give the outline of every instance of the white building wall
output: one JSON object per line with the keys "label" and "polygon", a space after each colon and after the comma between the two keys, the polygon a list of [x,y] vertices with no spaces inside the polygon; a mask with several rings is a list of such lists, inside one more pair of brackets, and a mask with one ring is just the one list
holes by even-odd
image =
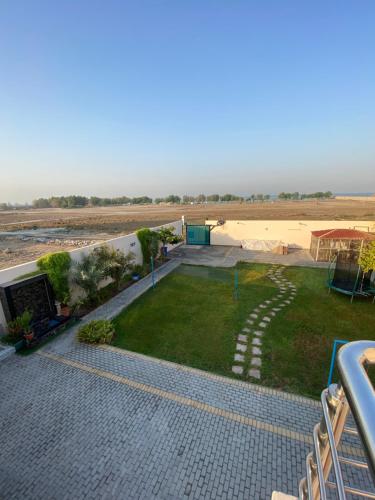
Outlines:
{"label": "white building wall", "polygon": [[[111,239],[104,242],[98,243],[77,249],[75,249],[69,252],[73,261],[80,261],[83,256],[89,254],[93,249],[102,245],[107,245],[127,253],[131,251],[134,255],[136,264],[142,264],[143,258],[140,244],[135,232],[127,235]],[[32,261],[12,267],[0,271],[0,285],[16,279],[21,276],[37,270],[37,261]],[[167,227],[174,226],[176,234],[181,235],[183,226],[181,219],[164,225],[151,228],[153,230],[157,230],[163,227]],[[5,329],[6,323],[5,317],[1,303],[0,304],[0,332]]]}
{"label": "white building wall", "polygon": [[[375,232],[375,221],[339,221],[333,220],[329,221],[295,220],[228,220],[221,226],[213,227],[211,233],[211,245],[221,245],[240,246],[242,240],[250,239],[261,240],[280,240],[287,244],[292,248],[301,248],[306,249],[310,248],[311,236],[311,231],[326,229],[341,229],[352,228],[365,231],[370,231]],[[216,225],[217,220],[206,221],[206,224]]]}

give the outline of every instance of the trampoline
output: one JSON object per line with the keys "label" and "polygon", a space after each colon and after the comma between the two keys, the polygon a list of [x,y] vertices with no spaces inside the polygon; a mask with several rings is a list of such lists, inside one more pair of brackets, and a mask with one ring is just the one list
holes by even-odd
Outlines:
{"label": "trampoline", "polygon": [[331,261],[328,271],[328,285],[329,291],[333,290],[351,297],[351,303],[356,296],[363,297],[373,297],[373,302],[375,302],[375,290],[374,273],[372,270],[368,272],[364,272],[358,262],[359,253],[352,250],[342,250],[337,252]]}

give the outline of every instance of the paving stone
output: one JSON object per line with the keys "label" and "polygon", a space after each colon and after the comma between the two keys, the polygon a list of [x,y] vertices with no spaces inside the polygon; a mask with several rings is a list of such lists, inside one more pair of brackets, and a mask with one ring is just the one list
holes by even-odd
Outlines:
{"label": "paving stone", "polygon": [[255,336],[262,337],[264,334],[264,332],[260,330],[256,330],[253,332]]}
{"label": "paving stone", "polygon": [[232,367],[232,372],[236,374],[240,374],[239,375],[243,374],[243,368],[242,366],[234,365]]}
{"label": "paving stone", "polygon": [[276,316],[276,313],[274,311],[270,311],[269,314],[274,317]]}
{"label": "paving stone", "polygon": [[254,311],[255,313],[259,313],[260,311],[260,309],[259,308],[255,308]]}
{"label": "paving stone", "polygon": [[277,312],[281,311],[282,310],[278,307],[276,307],[272,309],[272,311]]}
{"label": "paving stone", "polygon": [[254,366],[260,367],[262,363],[261,358],[257,357],[253,357],[251,360],[251,365]]}
{"label": "paving stone", "polygon": [[267,306],[263,304],[262,303],[259,307],[263,309],[266,309],[267,307]]}
{"label": "paving stone", "polygon": [[252,348],[252,354],[255,356],[259,356],[263,353],[262,352],[260,348],[255,346],[255,347]]}
{"label": "paving stone", "polygon": [[271,301],[270,300],[266,300],[265,303],[267,304],[271,304]]}
{"label": "paving stone", "polygon": [[243,331],[241,332],[250,333],[251,330],[247,327],[245,327],[241,330]]}
{"label": "paving stone", "polygon": [[253,338],[252,343],[253,345],[257,346],[261,346],[262,344],[262,342],[260,338]]}
{"label": "paving stone", "polygon": [[285,300],[284,303],[287,304],[291,304],[291,301],[289,300]]}
{"label": "paving stone", "polygon": [[250,377],[254,378],[259,379],[261,378],[260,371],[261,370],[253,368],[251,369],[250,369],[248,373]]}
{"label": "paving stone", "polygon": [[243,342],[247,343],[248,339],[247,335],[239,334],[237,338],[237,339],[239,342]]}
{"label": "paving stone", "polygon": [[266,328],[268,324],[264,322],[260,322],[259,325],[260,328]]}
{"label": "paving stone", "polygon": [[237,353],[235,353],[234,358],[235,361],[240,362],[244,362],[245,360],[245,356],[241,354]]}
{"label": "paving stone", "polygon": [[264,318],[263,316],[263,321],[268,322],[272,321],[271,320],[271,318],[267,316],[265,316]]}
{"label": "paving stone", "polygon": [[236,346],[236,350],[240,352],[246,352],[247,348],[247,346],[246,345],[237,343]]}
{"label": "paving stone", "polygon": [[247,323],[251,325],[255,324],[254,323],[254,321],[250,319],[247,319],[246,322]]}
{"label": "paving stone", "polygon": [[258,318],[258,315],[254,313],[253,313],[249,315],[251,316],[250,317],[255,319]]}

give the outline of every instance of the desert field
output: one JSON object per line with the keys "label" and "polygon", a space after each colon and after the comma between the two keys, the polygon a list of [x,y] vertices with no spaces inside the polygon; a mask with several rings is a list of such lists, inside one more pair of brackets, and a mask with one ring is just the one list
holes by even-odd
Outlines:
{"label": "desert field", "polygon": [[47,252],[61,250],[68,250],[133,232],[141,227],[151,227],[177,220],[184,214],[186,223],[204,223],[205,219],[272,220],[298,219],[319,220],[375,220],[375,201],[331,200],[308,200],[304,201],[274,201],[259,203],[226,203],[191,205],[157,205],[102,207],[75,209],[37,209],[0,211],[0,269],[2,269],[35,259]]}

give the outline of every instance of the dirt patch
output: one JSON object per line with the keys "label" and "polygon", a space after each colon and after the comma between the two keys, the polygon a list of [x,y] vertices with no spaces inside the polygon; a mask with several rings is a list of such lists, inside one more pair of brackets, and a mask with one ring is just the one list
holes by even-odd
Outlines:
{"label": "dirt patch", "polygon": [[233,203],[171,206],[166,205],[128,206],[75,209],[44,209],[16,210],[0,212],[0,232],[10,232],[8,231],[58,228],[65,229],[63,237],[67,240],[74,238],[74,243],[56,244],[52,241],[44,243],[31,238],[27,241],[0,236],[0,269],[36,259],[48,251],[67,250],[96,241],[101,241],[133,232],[141,227],[152,227],[180,219],[183,214],[187,223],[203,223],[207,219],[242,220],[294,220],[298,219],[315,220],[375,220],[375,201],[329,200],[320,201],[308,200],[306,201],[281,201],[258,203]]}

